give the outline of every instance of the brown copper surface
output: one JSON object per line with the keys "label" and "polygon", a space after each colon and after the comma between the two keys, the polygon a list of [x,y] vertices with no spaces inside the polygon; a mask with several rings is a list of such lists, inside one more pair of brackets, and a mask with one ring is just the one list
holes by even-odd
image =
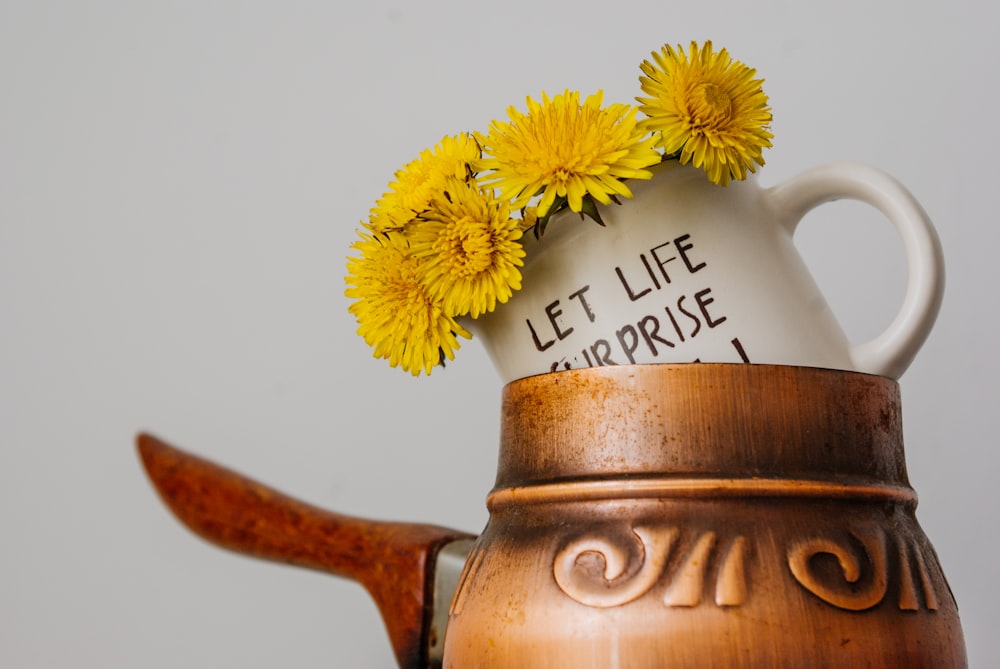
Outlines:
{"label": "brown copper surface", "polygon": [[491,519],[470,556],[452,606],[445,642],[445,667],[685,668],[963,667],[967,664],[957,608],[935,553],[913,515],[917,499],[906,478],[898,385],[892,380],[863,374],[808,368],[747,365],[689,364],[594,368],[531,377],[508,384],[503,395],[498,480],[488,499]]}

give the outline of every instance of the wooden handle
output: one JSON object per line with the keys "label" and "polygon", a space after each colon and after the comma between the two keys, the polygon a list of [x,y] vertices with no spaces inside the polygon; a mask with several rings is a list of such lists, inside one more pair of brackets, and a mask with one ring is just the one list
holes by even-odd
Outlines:
{"label": "wooden handle", "polygon": [[431,606],[434,562],[438,549],[447,542],[470,535],[438,526],[364,520],[330,512],[304,503],[222,467],[171,446],[151,435],[139,434],[136,445],[150,479],[166,505],[192,531],[216,545],[246,555],[326,572],[359,581],[373,598],[383,618],[400,667],[414,668],[426,666],[426,637]]}

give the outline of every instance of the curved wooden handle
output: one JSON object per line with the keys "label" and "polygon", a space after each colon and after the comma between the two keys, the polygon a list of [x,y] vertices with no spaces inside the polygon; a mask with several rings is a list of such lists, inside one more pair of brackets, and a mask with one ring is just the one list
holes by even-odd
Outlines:
{"label": "curved wooden handle", "polygon": [[232,471],[171,446],[148,434],[139,434],[136,446],[152,483],[167,506],[185,526],[208,541],[238,553],[322,571],[359,581],[373,598],[383,618],[400,668],[426,667],[426,641],[432,595],[434,561],[441,545],[471,535],[438,526],[364,520],[330,512],[294,499]]}

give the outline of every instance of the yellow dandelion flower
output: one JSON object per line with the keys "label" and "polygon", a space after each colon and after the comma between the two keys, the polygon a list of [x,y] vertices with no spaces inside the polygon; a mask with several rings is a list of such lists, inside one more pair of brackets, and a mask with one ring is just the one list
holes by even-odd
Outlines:
{"label": "yellow dandelion flower", "polygon": [[480,157],[481,151],[475,139],[466,132],[453,136],[446,136],[432,149],[424,149],[418,157],[405,165],[394,174],[394,181],[389,184],[389,189],[376,204],[370,215],[370,227],[377,232],[402,229],[419,213],[426,209],[432,197],[441,191],[447,178],[471,179],[470,163]]}
{"label": "yellow dandelion flower", "polygon": [[475,184],[451,178],[442,193],[407,231],[415,255],[420,261],[418,272],[430,295],[442,302],[445,313],[475,317],[493,311],[498,303],[506,303],[513,292],[521,287],[520,267],[525,253],[519,241],[522,235],[521,221],[511,217],[508,202],[493,197],[492,191],[479,189]]}
{"label": "yellow dandelion flower", "polygon": [[756,71],[731,58],[725,49],[715,53],[708,40],[701,49],[693,41],[687,56],[679,44],[676,50],[668,44],[652,54],[653,62],[645,61],[639,66],[645,76],[640,76],[641,89],[650,97],[639,97],[640,108],[649,118],[642,122],[643,128],[660,133],[659,143],[667,155],[679,154],[681,164],[691,163],[706,172],[712,182],[724,185],[731,179],[744,180],[748,171],[755,172],[755,164],[764,165],[762,150],[771,146],[769,127],[772,117],[767,98],[762,89],[763,80],[754,78]]}
{"label": "yellow dandelion flower", "polygon": [[587,197],[607,205],[614,196],[631,197],[632,193],[621,180],[631,178],[650,179],[651,172],[644,169],[660,161],[661,157],[654,147],[655,139],[637,125],[637,108],[619,103],[602,108],[603,93],[599,91],[580,103],[578,92],[565,91],[551,99],[543,92],[541,104],[527,97],[528,114],[523,114],[511,106],[507,111],[510,122],[492,121],[488,135],[476,134],[486,157],[473,163],[475,171],[490,171],[480,177],[480,184],[497,186],[500,198],[511,200],[515,208],[522,208],[536,195],[541,194],[537,207],[537,215],[544,218],[557,198],[564,199],[572,211],[582,212]]}
{"label": "yellow dandelion flower", "polygon": [[376,358],[387,359],[392,367],[399,366],[416,376],[423,372],[428,373],[445,358],[452,359],[459,345],[456,335],[471,338],[470,334],[443,311],[441,301],[432,298],[417,276],[417,263],[403,234],[391,231],[383,234],[358,233],[361,238],[351,246],[359,257],[348,257],[345,296],[357,299],[348,307],[359,323],[358,332],[372,348]]}

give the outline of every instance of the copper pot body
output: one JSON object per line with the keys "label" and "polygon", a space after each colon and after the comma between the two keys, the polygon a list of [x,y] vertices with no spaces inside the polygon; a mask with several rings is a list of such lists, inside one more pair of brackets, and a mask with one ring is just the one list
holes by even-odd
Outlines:
{"label": "copper pot body", "polygon": [[898,385],[893,380],[865,374],[803,367],[727,364],[683,364],[610,367],[566,371],[518,380],[504,387],[498,477],[487,501],[491,518],[468,560],[452,605],[445,640],[444,667],[646,668],[965,667],[967,662],[957,607],[934,550],[915,519],[916,496],[906,477]]}

